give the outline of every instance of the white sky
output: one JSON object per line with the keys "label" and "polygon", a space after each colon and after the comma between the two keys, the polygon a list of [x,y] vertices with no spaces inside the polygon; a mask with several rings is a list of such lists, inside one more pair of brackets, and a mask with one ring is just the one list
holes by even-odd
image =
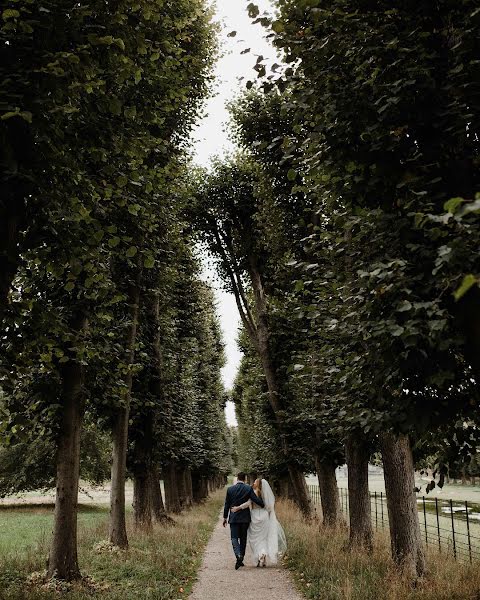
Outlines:
{"label": "white sky", "polygon": [[[216,14],[222,26],[220,37],[223,47],[223,55],[218,62],[216,69],[216,81],[215,96],[208,101],[206,113],[194,135],[195,142],[196,162],[207,167],[212,156],[220,156],[230,151],[233,147],[227,132],[228,113],[225,105],[238,94],[248,79],[255,80],[257,74],[253,69],[259,54],[273,59],[275,53],[264,37],[265,30],[259,25],[253,25],[248,16],[246,8],[250,0],[216,0]],[[237,348],[236,341],[239,325],[239,318],[233,295],[224,292],[215,280],[213,269],[206,265],[206,277],[215,287],[226,349],[227,363],[223,371],[223,377],[226,388],[231,388],[241,359],[241,354]],[[228,403],[226,411],[228,424],[236,424],[233,404]],[[261,12],[265,10],[272,12],[272,3],[268,0],[255,0]],[[251,52],[243,55],[240,52],[246,48],[251,48]],[[232,30],[237,32],[236,37],[227,37]],[[246,78],[242,82],[238,81],[242,77]]]}

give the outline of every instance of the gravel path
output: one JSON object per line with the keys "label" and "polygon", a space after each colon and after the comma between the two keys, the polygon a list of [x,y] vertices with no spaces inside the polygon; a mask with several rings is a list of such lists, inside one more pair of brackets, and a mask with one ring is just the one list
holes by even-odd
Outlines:
{"label": "gravel path", "polygon": [[237,597],[259,597],[263,600],[303,600],[296,590],[287,573],[282,567],[258,568],[251,566],[251,558],[248,548],[244,567],[235,572],[234,568],[235,560],[231,545],[229,528],[222,528],[222,520],[221,517],[207,546],[197,582],[194,587],[189,600],[232,600]]}

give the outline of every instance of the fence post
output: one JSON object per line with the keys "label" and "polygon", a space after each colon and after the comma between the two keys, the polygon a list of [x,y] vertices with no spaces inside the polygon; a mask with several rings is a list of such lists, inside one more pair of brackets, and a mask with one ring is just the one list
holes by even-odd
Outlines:
{"label": "fence post", "polygon": [[466,500],[465,503],[466,518],[467,530],[468,542],[469,552],[469,556],[470,564],[472,561],[472,553],[471,544],[470,529],[469,520],[468,507],[468,503]]}
{"label": "fence post", "polygon": [[381,513],[382,529],[384,528],[384,516],[383,499],[383,492],[380,492]]}
{"label": "fence post", "polygon": [[438,498],[435,498],[436,511],[437,531],[438,536],[439,552],[441,552],[441,543],[440,530],[439,515]]}
{"label": "fence post", "polygon": [[375,490],[374,494],[375,504],[375,526],[377,530],[378,528],[378,514],[377,497],[377,493]]}
{"label": "fence post", "polygon": [[425,529],[425,533],[426,545],[428,545],[428,537],[427,526],[426,509],[425,496],[422,496],[423,504],[424,522]]}
{"label": "fence post", "polygon": [[453,547],[454,557],[455,561],[457,557],[456,552],[455,528],[454,523],[454,522],[453,501],[451,499],[450,501],[451,521],[452,529]]}

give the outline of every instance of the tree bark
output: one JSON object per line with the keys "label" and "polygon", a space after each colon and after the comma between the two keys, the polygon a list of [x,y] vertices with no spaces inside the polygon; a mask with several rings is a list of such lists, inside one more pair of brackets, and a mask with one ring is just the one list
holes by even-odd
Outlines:
{"label": "tree bark", "polygon": [[154,415],[150,409],[145,408],[136,415],[134,422],[134,426],[132,429],[133,453],[131,464],[134,480],[134,518],[135,526],[139,527],[148,528],[152,526],[153,499],[152,488],[152,464]]}
{"label": "tree bark", "polygon": [[187,477],[187,469],[183,467],[177,468],[176,477],[177,481],[180,506],[182,510],[186,508],[191,507],[192,503],[192,499],[189,494],[188,490]]}
{"label": "tree bark", "polygon": [[338,527],[343,521],[339,494],[336,477],[336,466],[331,462],[324,460],[317,456],[316,461],[317,474],[319,485],[323,518],[323,525],[329,527]]}
{"label": "tree bark", "polygon": [[187,506],[190,507],[193,505],[193,498],[192,479],[191,470],[187,468],[184,471],[185,491],[187,503]]}
{"label": "tree bark", "polygon": [[207,482],[205,477],[198,471],[194,470],[192,473],[193,500],[198,503],[203,502],[208,496]]}
{"label": "tree bark", "polygon": [[[113,447],[111,477],[111,504],[109,538],[111,543],[121,548],[128,548],[128,539],[126,530],[125,507],[125,493],[126,461],[128,441],[128,428],[130,409],[130,401],[132,386],[132,374],[130,370],[125,380],[125,391],[124,406],[119,408],[115,416],[112,430],[113,438]],[[139,267],[135,284],[129,287],[130,319],[130,324],[127,336],[126,361],[128,365],[132,365],[134,361],[139,313],[140,293],[141,271]]]}
{"label": "tree bark", "polygon": [[181,513],[181,507],[178,484],[176,463],[172,462],[164,469],[165,502],[166,504],[166,509],[168,513]]}
{"label": "tree bark", "polygon": [[285,474],[274,481],[275,492],[277,496],[286,499],[293,501],[294,494],[293,494],[291,481],[289,473]]}
{"label": "tree bark", "polygon": [[351,548],[356,548],[360,547],[370,551],[373,549],[373,529],[371,515],[371,506],[368,479],[368,465],[370,454],[368,446],[360,435],[351,434],[348,438],[345,445],[348,474],[349,511],[350,533],[349,543]]}
{"label": "tree bark", "polygon": [[[81,363],[72,359],[62,366],[61,373],[63,389],[62,394],[62,420],[58,442],[57,453],[56,498],[55,506],[53,535],[48,562],[48,576],[70,581],[81,578],[77,554],[77,518],[81,430],[84,411],[84,368]],[[88,322],[84,316],[79,316],[75,325],[76,330],[80,332],[86,328]]]}
{"label": "tree bark", "polygon": [[286,437],[285,425],[281,416],[284,407],[282,402],[279,383],[270,352],[269,339],[270,335],[267,320],[267,305],[261,276],[256,267],[255,261],[251,259],[250,275],[255,299],[256,329],[254,340],[260,359],[267,384],[269,399],[275,418],[276,426],[280,436],[282,453],[288,466],[288,470],[295,493],[295,501],[305,517],[311,517],[312,511],[311,501],[303,472],[292,462],[290,449]]}
{"label": "tree bark", "polygon": [[152,510],[154,518],[158,522],[163,522],[168,519],[161,490],[159,470],[156,466],[152,466],[149,473],[150,479],[150,490],[152,501]]}
{"label": "tree bark", "polygon": [[125,408],[120,410],[116,414],[112,431],[113,445],[111,476],[111,486],[109,539],[112,544],[121,548],[128,548],[128,539],[126,530],[125,505],[126,453],[127,455],[129,410]]}
{"label": "tree bark", "polygon": [[135,472],[134,479],[134,498],[133,502],[135,527],[147,529],[152,529],[152,516],[153,508],[152,504],[153,498],[150,475],[146,469],[140,469]]}
{"label": "tree bark", "polygon": [[413,580],[422,576],[425,570],[425,554],[421,536],[415,492],[414,467],[412,453],[409,438],[405,435],[396,436],[390,433],[385,433],[380,437],[383,462],[390,530],[392,557],[406,575]]}

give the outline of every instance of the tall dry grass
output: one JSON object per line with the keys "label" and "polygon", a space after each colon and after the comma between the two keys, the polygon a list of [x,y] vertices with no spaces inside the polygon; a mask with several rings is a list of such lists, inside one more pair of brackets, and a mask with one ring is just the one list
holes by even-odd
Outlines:
{"label": "tall dry grass", "polygon": [[306,523],[291,502],[279,501],[277,514],[286,531],[288,542],[288,551],[284,562],[292,572],[299,588],[309,600],[480,600],[480,564],[467,565],[459,563],[432,550],[428,552],[428,574],[412,588],[411,583],[399,576],[391,559],[388,538],[380,533],[376,535],[373,553],[369,555],[363,552],[352,552],[345,550],[349,532],[345,529],[333,530],[321,527],[318,522]]}

